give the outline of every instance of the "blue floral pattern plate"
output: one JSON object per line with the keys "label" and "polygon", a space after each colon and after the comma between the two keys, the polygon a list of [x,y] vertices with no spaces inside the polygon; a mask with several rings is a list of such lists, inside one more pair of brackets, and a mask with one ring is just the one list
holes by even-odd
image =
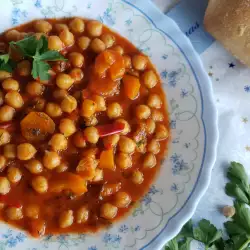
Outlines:
{"label": "blue floral pattern plate", "polygon": [[213,101],[211,84],[203,69],[199,57],[194,51],[190,43],[172,20],[165,16],[148,0],[73,0],[69,1],[63,0],[5,0],[0,10],[2,32],[6,29],[37,18],[49,18],[69,16],[80,16],[99,20],[126,37],[151,58],[161,76],[163,87],[167,96],[170,119],[171,135],[171,140],[166,158],[162,163],[160,174],[154,184],[143,198],[130,216],[124,220],[113,225],[109,230],[101,232],[95,235],[66,235],[54,236],[50,235],[38,240],[30,238],[28,235],[0,223],[0,250],[13,248],[27,250],[49,249],[58,250],[70,249],[74,250],[147,249],[160,249],[166,241],[175,235],[182,226],[192,215],[201,196],[208,186],[211,170],[214,163],[218,136],[217,127],[217,116]]}

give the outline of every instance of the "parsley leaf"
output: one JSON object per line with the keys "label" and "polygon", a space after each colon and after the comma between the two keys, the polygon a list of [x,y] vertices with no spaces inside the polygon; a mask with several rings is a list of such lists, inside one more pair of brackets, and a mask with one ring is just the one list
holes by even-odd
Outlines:
{"label": "parsley leaf", "polygon": [[178,243],[176,239],[177,238],[173,238],[172,240],[168,242],[168,246],[165,246],[165,250],[179,250]]}
{"label": "parsley leaf", "polygon": [[4,55],[0,55],[0,70],[6,71],[8,72],[12,72],[13,70],[11,63],[11,61],[9,59],[9,54],[2,54]]}
{"label": "parsley leaf", "polygon": [[4,55],[0,55],[0,60],[4,62],[6,64],[9,60],[9,54],[2,54]]}
{"label": "parsley leaf", "polygon": [[61,60],[65,61],[66,59],[57,51],[51,50],[49,50],[43,53],[38,56],[36,56],[34,57],[38,60],[55,61]]}
{"label": "parsley leaf", "polygon": [[49,69],[51,68],[49,64],[46,62],[38,60],[33,60],[32,69],[32,74],[33,78],[40,78],[42,80],[49,80],[50,78]]}

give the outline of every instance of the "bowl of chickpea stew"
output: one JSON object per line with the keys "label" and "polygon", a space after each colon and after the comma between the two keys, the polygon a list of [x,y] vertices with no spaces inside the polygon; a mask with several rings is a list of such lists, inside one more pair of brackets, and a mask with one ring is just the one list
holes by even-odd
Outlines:
{"label": "bowl of chickpea stew", "polygon": [[[23,249],[32,249],[38,243],[40,248],[59,249],[62,236],[68,248],[73,240],[78,243],[72,249],[111,249],[115,248],[136,249],[156,249],[162,245],[167,238],[174,235],[195,209],[182,209],[185,203],[195,204],[200,194],[207,186],[210,168],[214,159],[214,153],[207,144],[216,147],[216,126],[208,125],[207,134],[212,133],[209,141],[206,136],[203,113],[204,105],[199,83],[182,53],[178,48],[172,51],[173,42],[164,33],[159,37],[147,33],[144,14],[137,7],[142,8],[141,2],[134,6],[122,0],[111,2],[104,0],[83,7],[85,15],[81,14],[75,9],[76,13],[69,13],[69,18],[62,15],[69,7],[62,1],[61,5],[55,1],[55,11],[61,9],[61,13],[53,12],[53,16],[39,12],[41,1],[35,1],[33,14],[13,26],[6,26],[0,37],[0,206],[0,221],[7,223],[0,224],[0,230],[6,231],[10,227],[12,237],[21,237],[25,238]],[[211,99],[211,89],[205,89],[209,95],[205,99],[211,117],[215,116]],[[134,14],[127,19],[127,14],[121,13],[129,7],[139,15]],[[159,48],[150,49],[145,46],[159,40]],[[119,13],[127,28],[121,26],[117,20]],[[99,11],[101,6],[107,11],[102,14],[91,16]],[[208,177],[198,182],[202,170]],[[164,35],[166,44],[161,46],[161,40]],[[190,198],[189,192],[198,193]],[[197,64],[203,78],[207,80]],[[170,235],[162,236],[163,231]],[[141,32],[140,24],[145,29]],[[134,27],[137,32],[127,27]],[[172,62],[167,62],[169,56]],[[161,58],[161,63],[155,57]],[[203,165],[208,165],[204,171]],[[203,164],[206,156],[207,163]]]}

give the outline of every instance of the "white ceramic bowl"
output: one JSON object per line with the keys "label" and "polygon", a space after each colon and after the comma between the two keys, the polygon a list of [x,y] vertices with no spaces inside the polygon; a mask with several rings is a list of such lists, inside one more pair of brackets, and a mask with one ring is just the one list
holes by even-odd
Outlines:
{"label": "white ceramic bowl", "polygon": [[142,199],[140,204],[127,219],[116,224],[109,230],[93,236],[85,235],[72,235],[48,236],[38,240],[31,239],[22,232],[10,228],[4,224],[0,225],[0,250],[12,248],[27,250],[47,249],[60,250],[70,249],[75,250],[136,249],[159,249],[180,230],[182,226],[192,215],[200,198],[208,186],[211,170],[214,163],[218,136],[217,127],[217,116],[212,96],[211,84],[201,64],[199,57],[194,51],[189,41],[182,33],[174,22],[160,12],[147,0],[51,0],[5,0],[0,9],[1,31],[6,29],[34,19],[41,18],[71,16],[80,16],[99,20],[126,37],[142,51],[150,56],[160,74],[167,97],[171,124],[171,141],[166,159],[163,163],[159,176],[147,195]]}

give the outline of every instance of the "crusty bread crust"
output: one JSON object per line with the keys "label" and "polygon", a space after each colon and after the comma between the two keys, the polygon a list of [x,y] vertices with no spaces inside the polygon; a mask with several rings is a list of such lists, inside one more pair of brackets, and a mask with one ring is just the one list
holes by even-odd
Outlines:
{"label": "crusty bread crust", "polygon": [[216,39],[222,43],[224,47],[232,53],[236,57],[245,64],[247,64],[250,68],[250,0],[210,0],[207,8],[204,20],[205,29]]}

